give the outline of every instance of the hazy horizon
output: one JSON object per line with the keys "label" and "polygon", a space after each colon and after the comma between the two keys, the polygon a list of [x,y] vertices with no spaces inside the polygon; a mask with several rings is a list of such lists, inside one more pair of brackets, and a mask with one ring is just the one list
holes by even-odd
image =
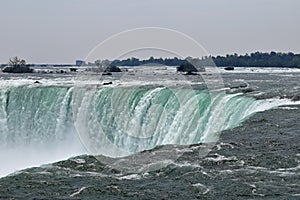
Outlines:
{"label": "hazy horizon", "polygon": [[112,35],[125,30],[142,27],[160,27],[172,29],[185,33],[197,41],[212,55],[222,55],[235,53],[242,54],[258,51],[267,52],[271,51],[300,53],[300,27],[296,24],[300,17],[299,9],[300,1],[294,0],[254,0],[250,1],[230,0],[223,1],[209,0],[172,1],[168,0],[161,1],[155,0],[149,1],[129,0],[125,1],[119,0],[55,0],[51,1],[29,0],[25,1],[9,0],[2,0],[0,4],[2,10],[0,14],[1,31],[0,44],[0,63],[6,63],[10,57],[17,56],[26,59],[28,63],[74,63],[76,59],[84,59],[95,46]]}

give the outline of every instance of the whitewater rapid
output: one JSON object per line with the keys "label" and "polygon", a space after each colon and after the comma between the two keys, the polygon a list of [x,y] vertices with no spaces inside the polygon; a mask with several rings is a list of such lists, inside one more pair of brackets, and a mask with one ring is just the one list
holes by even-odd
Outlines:
{"label": "whitewater rapid", "polygon": [[275,99],[257,100],[237,94],[227,94],[223,92],[213,92],[206,90],[194,90],[186,88],[148,87],[150,88],[128,87],[72,87],[36,85],[28,84],[29,85],[5,86],[0,88],[0,156],[1,161],[0,176],[25,167],[34,166],[67,158],[71,156],[82,154],[100,154],[111,157],[119,157],[133,154],[147,149],[151,149],[159,145],[174,144],[186,145],[204,142],[217,142],[221,131],[235,127],[255,113],[273,108],[277,106],[292,104],[291,100],[283,99]]}

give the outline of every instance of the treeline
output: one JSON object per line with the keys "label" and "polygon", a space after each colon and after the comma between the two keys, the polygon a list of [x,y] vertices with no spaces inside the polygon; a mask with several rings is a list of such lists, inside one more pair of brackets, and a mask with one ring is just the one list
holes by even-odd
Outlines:
{"label": "treeline", "polygon": [[[280,53],[272,52],[268,53],[256,52],[250,54],[242,55],[234,54],[223,56],[212,56],[204,57],[200,58],[198,63],[203,66],[215,65],[219,67],[226,67],[230,66],[237,67],[281,67],[300,68],[300,54],[288,53]],[[180,59],[176,57],[172,58],[157,58],[151,57],[146,60],[141,60],[137,58],[130,58],[123,60],[114,60],[110,65],[119,66],[130,66],[153,65],[178,66],[179,66],[185,63],[187,59]]]}
{"label": "treeline", "polygon": [[240,55],[236,54],[223,56],[212,57],[213,60],[216,65],[222,67],[228,66],[241,67],[284,67],[299,68],[300,66],[300,54],[288,53],[277,53],[275,52],[267,53],[256,52],[254,53],[244,55]]}
{"label": "treeline", "polygon": [[180,59],[176,57],[172,58],[158,58],[150,57],[149,59],[145,60],[140,60],[137,58],[136,58],[132,57],[134,58],[130,58],[123,60],[115,60],[109,65],[118,66],[132,66],[151,65],[155,65],[174,66],[178,66],[182,64],[182,63],[186,61],[184,59]]}

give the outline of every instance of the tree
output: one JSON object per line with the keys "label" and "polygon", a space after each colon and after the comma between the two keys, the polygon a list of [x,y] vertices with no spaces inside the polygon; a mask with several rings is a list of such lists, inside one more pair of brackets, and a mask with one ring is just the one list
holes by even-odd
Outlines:
{"label": "tree", "polygon": [[22,59],[20,59],[16,56],[14,57],[9,59],[8,65],[12,67],[22,67],[26,66],[26,61]]}
{"label": "tree", "polygon": [[17,57],[10,58],[8,64],[9,65],[2,70],[2,71],[8,73],[32,73],[33,71],[33,69],[29,68],[30,67],[26,65],[26,61],[24,59],[20,59],[16,56]]}

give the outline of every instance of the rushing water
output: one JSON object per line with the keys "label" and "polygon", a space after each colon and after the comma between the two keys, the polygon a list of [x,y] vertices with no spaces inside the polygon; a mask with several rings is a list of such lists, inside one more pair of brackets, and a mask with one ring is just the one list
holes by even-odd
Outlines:
{"label": "rushing water", "polygon": [[[129,80],[115,76],[105,77],[105,82],[112,81],[113,85],[103,86],[99,78],[80,81],[69,75],[42,75],[38,76],[22,75],[3,75],[0,79],[0,177],[18,170],[33,166],[40,166],[19,171],[8,176],[0,178],[0,198],[6,199],[13,198],[53,198],[120,199],[124,198],[147,199],[199,199],[204,198],[213,199],[268,198],[298,199],[299,195],[299,106],[290,104],[299,104],[299,74],[277,73],[234,74],[228,73],[222,74],[226,87],[233,89],[214,91],[204,90],[196,75],[180,82],[176,74],[166,75],[166,81],[150,79],[150,81],[130,75]],[[37,79],[42,84],[33,84]],[[79,83],[78,87],[74,87],[74,82]],[[98,154],[96,156],[81,154]],[[254,91],[246,94],[238,93]],[[155,76],[160,79],[163,75]]]}
{"label": "rushing water", "polygon": [[112,157],[126,156],[144,150],[151,149],[159,145],[174,144],[196,144],[202,142],[217,142],[220,131],[235,127],[254,113],[269,109],[275,106],[287,104],[286,100],[275,99],[271,100],[257,100],[237,94],[227,94],[223,92],[210,92],[206,90],[174,89],[163,87],[142,88],[136,87],[127,88],[123,87],[66,87],[52,86],[22,85],[21,86],[5,87],[0,89],[0,138],[1,150],[0,155],[2,160],[8,160],[1,168],[3,174],[23,167],[40,164],[84,153],[100,154]]}

